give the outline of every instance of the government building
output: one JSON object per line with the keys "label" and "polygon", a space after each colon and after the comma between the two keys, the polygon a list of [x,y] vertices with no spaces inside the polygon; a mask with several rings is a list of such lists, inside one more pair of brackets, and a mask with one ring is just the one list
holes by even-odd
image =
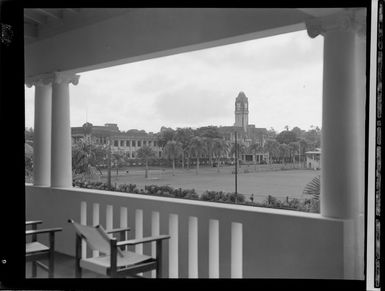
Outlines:
{"label": "government building", "polygon": [[84,138],[93,143],[99,145],[107,145],[110,137],[111,139],[111,148],[113,152],[124,152],[128,158],[136,158],[136,151],[143,146],[149,146],[154,150],[158,157],[161,157],[162,150],[157,143],[157,135],[152,132],[148,133],[143,130],[132,129],[125,132],[119,130],[118,125],[113,123],[108,123],[103,126],[95,126],[90,123],[86,123],[81,127],[72,127],[71,129],[72,141],[75,142],[80,139]]}
{"label": "government building", "polygon": [[[235,132],[237,132],[237,142],[243,144],[247,148],[252,145],[255,144],[259,145],[262,149],[268,136],[268,132],[266,128],[256,128],[254,124],[249,124],[249,108],[248,99],[245,94],[242,90],[238,95],[235,100],[235,122],[233,126],[227,126],[219,127],[219,132],[223,135],[225,139],[231,142],[235,142]],[[247,152],[240,155],[240,159],[244,162],[255,162],[260,163],[263,161],[267,162],[269,157],[268,153],[264,153],[262,151],[258,153],[253,153]]]}
{"label": "government building", "polygon": [[[80,127],[71,127],[71,133],[73,142],[83,138],[95,144],[101,145],[108,144],[109,137],[111,140],[111,147],[113,152],[123,152],[131,159],[136,159],[136,151],[143,146],[148,146],[152,148],[160,159],[162,155],[162,148],[157,145],[157,134],[152,132],[148,133],[143,130],[132,129],[127,131],[120,131],[117,124],[113,123],[107,123],[103,126],[96,126],[87,122]],[[257,144],[263,148],[267,135],[267,128],[256,128],[254,124],[249,124],[249,112],[248,99],[244,92],[240,92],[235,100],[235,122],[233,126],[222,126],[218,127],[219,132],[228,142],[235,143],[235,132],[237,132],[237,139],[238,143],[242,143],[246,148],[253,144]],[[268,153],[258,152],[260,153],[254,153],[245,152],[240,154],[240,159],[244,162],[254,163],[255,162],[260,163],[268,160]]]}

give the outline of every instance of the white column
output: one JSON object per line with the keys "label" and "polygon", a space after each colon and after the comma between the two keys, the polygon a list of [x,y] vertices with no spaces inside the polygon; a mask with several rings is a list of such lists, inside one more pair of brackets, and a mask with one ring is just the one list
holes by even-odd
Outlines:
{"label": "white column", "polygon": [[35,99],[34,130],[33,153],[33,163],[34,167],[33,176],[33,182],[35,186],[50,186],[51,174],[51,125],[52,83],[52,76],[48,75],[40,75],[26,80],[26,85],[29,87],[35,86]]}
{"label": "white column", "polygon": [[343,218],[343,237],[344,247],[343,251],[344,279],[364,279],[363,253],[364,249],[363,222],[363,211],[365,188],[365,115],[366,95],[365,84],[366,80],[365,27],[365,9],[349,9],[335,15],[317,19],[307,24],[309,36],[316,37],[319,33],[324,36],[323,96],[321,152],[321,195],[320,200],[321,214],[326,217]]}
{"label": "white column", "polygon": [[[365,236],[365,195],[364,197],[365,189],[364,179],[359,185],[358,192],[363,194],[358,196],[358,200],[355,211],[358,215],[354,221],[355,241],[355,252],[357,253],[356,260],[354,264],[355,267],[353,271],[357,279],[364,280],[365,256],[364,246]],[[366,35],[360,34],[356,39],[356,57],[358,60],[356,63],[356,88],[358,96],[366,96]],[[357,164],[362,165],[358,169],[360,178],[365,176],[365,159],[364,150],[362,150],[362,154],[357,156]],[[356,120],[357,131],[361,133],[365,133],[365,115],[361,114]],[[365,139],[360,136],[356,136],[358,145],[359,148],[365,149]],[[365,108],[366,104],[366,100],[363,98],[357,98],[357,108]]]}
{"label": "white column", "polygon": [[70,113],[70,108],[69,83],[76,85],[80,76],[61,72],[54,72],[54,79],[52,91],[52,153],[51,176],[51,187],[72,187],[71,142]]}
{"label": "white column", "polygon": [[321,167],[321,214],[326,217],[345,218],[351,218],[357,215],[357,207],[358,199],[364,195],[364,172],[362,172],[365,149],[365,133],[363,124],[365,117],[365,92],[357,89],[357,82],[365,79],[364,70],[358,70],[358,66],[363,64],[361,59],[366,57],[360,51],[357,40],[363,31],[362,26],[365,22],[358,19],[355,9],[346,12],[322,18],[318,18],[307,24],[309,36],[315,37],[321,33],[324,37],[323,91],[322,110]]}

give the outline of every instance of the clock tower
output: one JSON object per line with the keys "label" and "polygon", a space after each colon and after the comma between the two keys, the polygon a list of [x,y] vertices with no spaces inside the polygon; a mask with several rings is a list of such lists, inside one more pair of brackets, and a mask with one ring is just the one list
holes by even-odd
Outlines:
{"label": "clock tower", "polygon": [[235,121],[234,126],[243,128],[245,132],[247,132],[248,122],[248,112],[249,114],[248,107],[248,99],[245,95],[244,92],[241,91],[236,99],[235,104]]}

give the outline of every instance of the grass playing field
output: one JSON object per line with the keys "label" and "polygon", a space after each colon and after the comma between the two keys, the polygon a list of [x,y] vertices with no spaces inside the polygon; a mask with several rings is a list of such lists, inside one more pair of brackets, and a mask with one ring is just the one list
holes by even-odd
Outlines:
{"label": "grass playing field", "polygon": [[[235,175],[231,173],[235,167],[228,166],[220,169],[220,173],[218,173],[216,168],[206,167],[200,169],[197,176],[195,168],[182,170],[177,168],[173,177],[171,168],[150,168],[148,179],[144,177],[144,168],[129,168],[119,171],[118,176],[116,171],[112,171],[111,178],[112,184],[136,184],[138,188],[144,188],[145,185],[167,185],[175,188],[190,189],[195,189],[198,195],[207,190],[230,192],[235,192]],[[305,198],[302,192],[306,184],[312,180],[316,175],[320,175],[320,171],[308,170],[303,169],[299,170],[260,171],[254,172],[254,166],[242,166],[238,175],[238,193],[244,194],[247,200],[252,193],[256,202],[262,202],[269,194],[283,201],[287,196],[290,198]],[[107,182],[107,173],[103,171],[103,175],[96,180]],[[251,173],[243,173],[244,169],[248,169]]]}

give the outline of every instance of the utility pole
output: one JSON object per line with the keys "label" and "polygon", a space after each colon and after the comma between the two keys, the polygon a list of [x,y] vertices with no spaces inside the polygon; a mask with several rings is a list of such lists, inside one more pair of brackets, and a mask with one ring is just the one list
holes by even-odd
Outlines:
{"label": "utility pole", "polygon": [[235,203],[239,202],[238,201],[237,192],[237,183],[238,167],[238,154],[237,137],[237,131],[235,131]]}
{"label": "utility pole", "polygon": [[300,142],[298,143],[299,147],[299,168],[301,168],[301,146]]}
{"label": "utility pole", "polygon": [[108,178],[107,182],[108,186],[108,189],[111,190],[111,144],[112,140],[111,139],[111,135],[109,135],[109,139],[108,154]]}

